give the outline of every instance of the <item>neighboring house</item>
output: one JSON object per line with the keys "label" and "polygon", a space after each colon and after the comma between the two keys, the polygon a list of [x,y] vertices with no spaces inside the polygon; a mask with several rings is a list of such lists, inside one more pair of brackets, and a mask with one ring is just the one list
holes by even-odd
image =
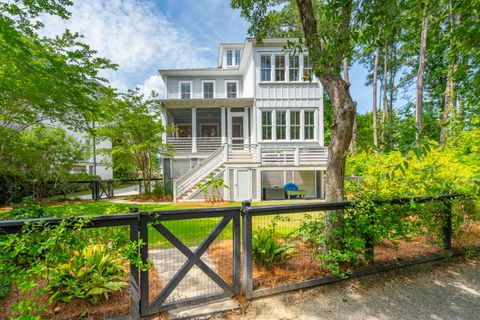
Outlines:
{"label": "neighboring house", "polygon": [[308,56],[303,54],[292,56],[283,48],[287,45],[287,39],[265,39],[261,47],[254,40],[249,38],[242,44],[220,44],[218,68],[167,70],[159,70],[167,89],[167,98],[161,101],[164,107],[164,124],[177,126],[178,131],[164,136],[173,149],[173,155],[164,158],[164,177],[174,179],[174,198],[179,201],[202,198],[203,194],[197,187],[211,172],[217,177],[223,177],[229,188],[223,189],[223,197],[227,200],[261,200],[264,189],[281,188],[291,181],[307,192],[307,197],[324,198],[324,176],[327,164],[327,150],[324,146],[323,89],[318,80],[306,81],[312,69]]}
{"label": "neighboring house", "polygon": [[90,175],[94,175],[98,176],[103,180],[113,179],[113,171],[111,167],[103,161],[104,156],[93,156],[94,148],[97,150],[102,149],[109,148],[113,147],[110,141],[96,141],[95,147],[92,139],[88,137],[85,132],[74,131],[64,128],[68,134],[72,136],[78,141],[86,145],[89,151],[89,154],[92,155],[89,159],[86,159],[75,164],[72,168],[71,173],[80,173],[84,172]]}

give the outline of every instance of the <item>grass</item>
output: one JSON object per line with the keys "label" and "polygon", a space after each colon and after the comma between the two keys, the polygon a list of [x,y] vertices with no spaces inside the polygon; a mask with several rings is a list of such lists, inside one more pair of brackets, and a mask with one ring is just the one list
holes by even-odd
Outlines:
{"label": "grass", "polygon": [[[194,209],[195,207],[193,203],[161,204],[132,204],[116,203],[108,201],[90,201],[92,202],[70,203],[46,206],[52,212],[52,216],[60,217],[69,216],[93,216],[105,214],[113,214],[128,213],[132,207],[138,207],[140,211],[148,212],[152,211],[186,209]],[[188,246],[196,246],[203,241],[220,221],[220,218],[201,218],[203,219],[167,221],[163,223],[169,230]],[[172,247],[171,244],[158,233],[151,225],[149,228],[149,247],[155,249]],[[279,223],[278,228],[278,234],[283,236],[299,228],[299,221],[292,221],[287,224]],[[217,239],[231,239],[232,235],[232,227],[231,222],[222,232]],[[269,201],[267,202],[254,202],[253,206],[292,203],[292,201]],[[262,221],[258,221],[257,228],[270,223],[274,216],[262,216]],[[4,216],[8,215],[8,209],[0,209],[0,220]],[[197,207],[213,207],[208,203],[196,203]],[[241,206],[240,202],[229,202],[227,206]]]}

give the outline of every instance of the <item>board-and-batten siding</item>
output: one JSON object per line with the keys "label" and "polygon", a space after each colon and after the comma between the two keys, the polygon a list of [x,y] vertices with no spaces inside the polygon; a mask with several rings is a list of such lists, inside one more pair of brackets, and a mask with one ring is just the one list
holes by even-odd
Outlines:
{"label": "board-and-batten siding", "polygon": [[225,81],[232,80],[238,80],[238,97],[241,98],[243,97],[243,82],[241,76],[217,77],[175,77],[171,76],[167,78],[167,99],[179,99],[179,81],[192,81],[193,88],[192,89],[192,99],[199,99],[203,98],[202,93],[202,81],[215,81],[215,98],[225,98],[226,94]]}
{"label": "board-and-batten siding", "polygon": [[260,83],[257,85],[256,100],[256,106],[260,108],[285,108],[289,107],[300,108],[319,108],[321,99],[321,90],[317,82],[312,83]]}

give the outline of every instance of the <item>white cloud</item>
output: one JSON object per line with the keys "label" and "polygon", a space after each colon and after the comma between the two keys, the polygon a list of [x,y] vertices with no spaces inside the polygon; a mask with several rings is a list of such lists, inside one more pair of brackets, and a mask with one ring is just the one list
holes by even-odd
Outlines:
{"label": "white cloud", "polygon": [[71,18],[65,22],[57,17],[46,16],[41,19],[45,24],[44,32],[48,35],[60,34],[66,29],[85,35],[84,41],[97,51],[99,56],[107,57],[119,65],[119,70],[108,72],[104,75],[110,80],[111,84],[121,90],[138,86],[147,89],[156,88],[161,95],[164,90],[163,84],[158,77],[158,69],[162,69],[209,66],[216,63],[206,58],[205,48],[196,46],[192,35],[185,30],[177,29],[155,6],[151,0],[82,0],[75,3],[69,10],[72,14]]}
{"label": "white cloud", "polygon": [[153,91],[154,91],[158,94],[158,98],[161,99],[166,97],[166,91],[164,83],[160,76],[151,76],[145,80],[143,84],[138,86],[140,90],[140,92],[144,94],[144,96],[148,97],[151,93]]}

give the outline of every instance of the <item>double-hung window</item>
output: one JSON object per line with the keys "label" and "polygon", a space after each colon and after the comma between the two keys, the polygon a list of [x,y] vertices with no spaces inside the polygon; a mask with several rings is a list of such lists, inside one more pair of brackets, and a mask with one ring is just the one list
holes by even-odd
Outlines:
{"label": "double-hung window", "polygon": [[203,98],[207,99],[211,99],[214,98],[214,93],[215,89],[214,82],[212,81],[204,81],[203,83],[202,81],[203,89]]}
{"label": "double-hung window", "polygon": [[227,66],[233,66],[233,50],[227,50],[226,55],[227,53]]}
{"label": "double-hung window", "polygon": [[262,140],[272,140],[272,111],[262,111]]}
{"label": "double-hung window", "polygon": [[262,55],[260,59],[261,61],[261,69],[260,67],[261,73],[261,81],[271,81],[271,56],[269,55]]}
{"label": "double-hung window", "polygon": [[236,81],[227,81],[226,84],[226,97],[229,98],[237,98],[237,90],[238,90]]}
{"label": "double-hung window", "polygon": [[281,55],[276,55],[275,58],[275,81],[285,81],[285,56]]}
{"label": "double-hung window", "polygon": [[309,81],[313,79],[313,72],[312,65],[311,61],[309,57],[305,55],[304,57],[303,74],[304,72],[303,77],[304,81]]}
{"label": "double-hung window", "polygon": [[276,139],[279,140],[286,140],[286,111],[278,111],[277,109],[276,114]]}
{"label": "double-hung window", "polygon": [[238,65],[240,64],[241,58],[241,50],[235,50],[235,65],[239,66]]}
{"label": "double-hung window", "polygon": [[290,111],[290,139],[293,140],[299,140],[300,138],[300,131],[301,127],[300,118],[300,111]]}
{"label": "double-hung window", "polygon": [[180,82],[179,83],[180,99],[191,99],[192,91],[192,83],[189,81],[182,81]]}
{"label": "double-hung window", "polygon": [[299,75],[300,69],[299,56],[289,56],[289,81],[299,81]]}
{"label": "double-hung window", "polygon": [[315,124],[315,112],[313,111],[304,111],[304,134],[305,140],[314,140]]}

